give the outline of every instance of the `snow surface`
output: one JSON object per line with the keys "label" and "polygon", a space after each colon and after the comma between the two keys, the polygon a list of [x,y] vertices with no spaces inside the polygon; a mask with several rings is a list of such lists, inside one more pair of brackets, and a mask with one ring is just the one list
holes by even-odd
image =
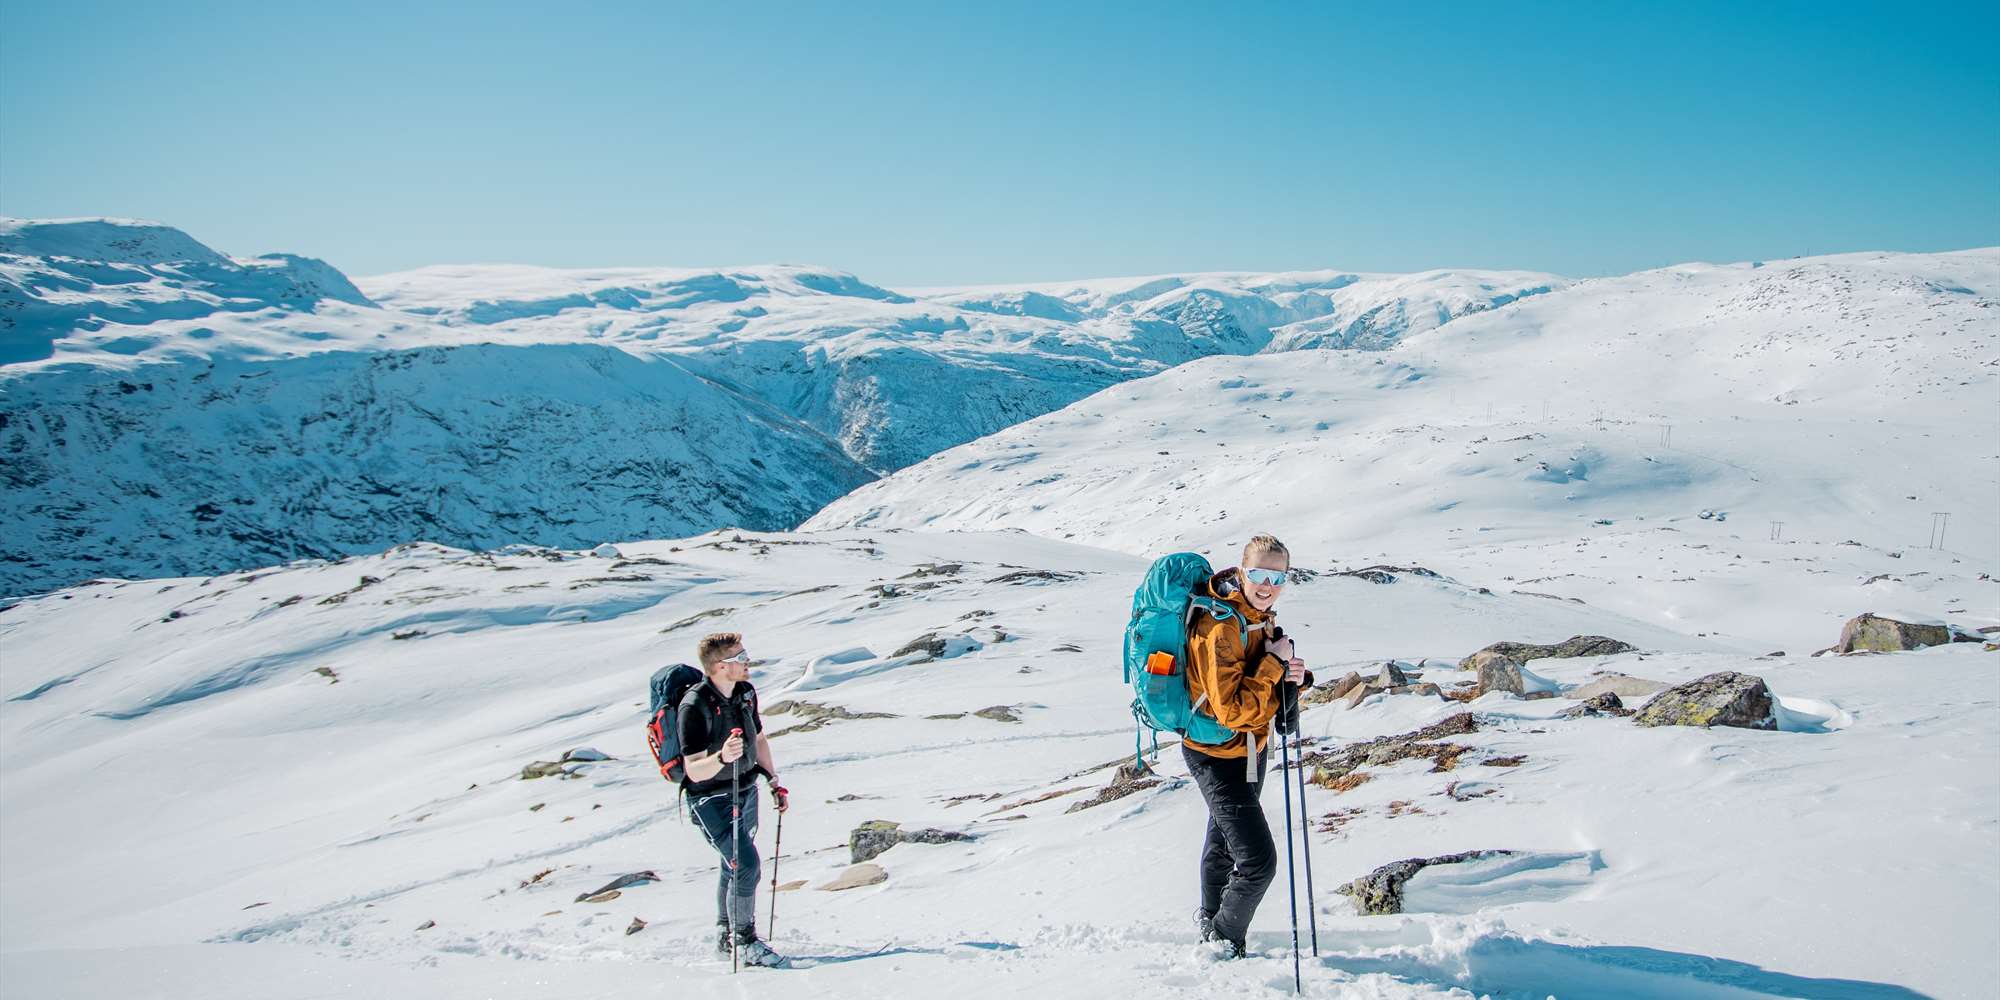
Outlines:
{"label": "snow surface", "polygon": [[[745,631],[766,707],[790,697],[893,715],[774,736],[780,770],[795,796],[777,876],[809,887],[781,894],[774,942],[809,968],[741,973],[742,988],[767,996],[1278,995],[1290,990],[1289,928],[1281,889],[1259,911],[1244,964],[1199,961],[1189,920],[1203,807],[1174,749],[1159,756],[1163,785],[1071,813],[1133,749],[1116,629],[1143,559],[1014,533],[831,532],[620,543],[620,557],[528,548],[477,554],[422,543],[363,558],[215,577],[96,584],[30,599],[0,614],[0,795],[0,978],[28,996],[100,996],[138,979],[151,995],[610,996],[669,982],[682,993],[722,988],[730,973],[708,955],[713,861],[648,761],[642,735],[646,676],[713,628]],[[1592,632],[1636,643],[1634,655],[1535,662],[1535,671],[1567,687],[1607,669],[1673,682],[1728,668],[1764,675],[1787,706],[1838,708],[1845,726],[1813,732],[1637,728],[1623,718],[1556,719],[1571,702],[1489,695],[1465,706],[1412,694],[1309,709],[1304,729],[1317,747],[1410,730],[1469,708],[1482,723],[1455,771],[1434,774],[1423,760],[1363,769],[1373,779],[1346,793],[1308,788],[1322,955],[1307,959],[1307,993],[1318,996],[1986,996],[2000,965],[1989,945],[2000,932],[2000,677],[1976,644],[1864,658],[1762,658],[1593,607],[1414,577],[1389,585],[1325,576],[1293,587],[1279,613],[1316,669],[1328,673],[1393,657],[1448,685],[1463,677],[1445,661],[1497,639]],[[1491,847],[1525,852],[1506,861],[1420,875],[1401,917],[1359,917],[1333,887],[1390,860]],[[972,842],[897,846],[879,858],[889,881],[841,893],[813,890],[846,867],[846,833],[868,818],[972,832]],[[588,746],[612,755],[567,779],[520,780],[520,767]],[[647,869],[662,877],[595,906],[573,901],[617,876]],[[928,633],[960,640],[946,659],[894,654]],[[1015,724],[963,713],[1012,705]]]}

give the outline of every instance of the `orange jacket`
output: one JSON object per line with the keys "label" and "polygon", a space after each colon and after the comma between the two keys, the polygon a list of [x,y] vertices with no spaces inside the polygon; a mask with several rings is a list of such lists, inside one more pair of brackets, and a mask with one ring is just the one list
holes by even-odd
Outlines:
{"label": "orange jacket", "polygon": [[[1207,595],[1230,605],[1244,620],[1217,621],[1214,617],[1198,610],[1190,627],[1188,643],[1189,688],[1203,710],[1212,713],[1221,725],[1238,733],[1222,745],[1211,745],[1183,739],[1187,747],[1216,758],[1245,758],[1248,754],[1244,733],[1254,734],[1259,750],[1269,744],[1271,724],[1280,707],[1281,689],[1287,666],[1264,648],[1268,631],[1275,623],[1275,614],[1255,610],[1242,593],[1233,568],[1217,574],[1206,583]],[[1249,626],[1247,645],[1241,629]]]}

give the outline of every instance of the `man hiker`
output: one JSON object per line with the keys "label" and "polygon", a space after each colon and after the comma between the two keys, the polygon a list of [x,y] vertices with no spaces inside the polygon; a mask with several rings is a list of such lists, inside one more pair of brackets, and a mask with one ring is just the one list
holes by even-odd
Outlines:
{"label": "man hiker", "polygon": [[751,660],[738,633],[715,633],[700,639],[697,654],[707,680],[688,689],[677,710],[679,749],[683,757],[690,811],[706,839],[721,855],[721,868],[717,891],[717,951],[726,958],[734,951],[741,961],[752,966],[781,967],[787,963],[756,936],[754,899],[760,865],[754,840],[759,821],[754,777],[761,772],[769,782],[774,803],[780,814],[788,809],[788,793],[778,781],[768,738],[764,734],[755,691],[748,679]]}
{"label": "man hiker", "polygon": [[1203,942],[1212,942],[1223,959],[1243,956],[1245,937],[1255,911],[1276,873],[1274,837],[1259,801],[1272,725],[1284,702],[1284,684],[1311,686],[1311,677],[1287,636],[1271,637],[1276,628],[1274,607],[1289,576],[1289,551],[1275,536],[1256,535],[1245,546],[1241,566],[1218,571],[1206,584],[1205,595],[1230,606],[1243,621],[1222,621],[1198,612],[1188,627],[1189,692],[1234,736],[1217,745],[1183,739],[1183,754],[1210,812],[1200,862],[1200,904],[1194,918]]}

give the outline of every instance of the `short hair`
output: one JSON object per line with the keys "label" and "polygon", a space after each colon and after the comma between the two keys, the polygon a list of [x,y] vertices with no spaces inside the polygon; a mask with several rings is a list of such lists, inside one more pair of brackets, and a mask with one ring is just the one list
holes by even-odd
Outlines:
{"label": "short hair", "polygon": [[707,635],[700,639],[697,646],[698,657],[703,669],[707,670],[725,658],[726,651],[733,647],[740,647],[742,643],[742,635],[736,632],[721,632]]}
{"label": "short hair", "polygon": [[1275,536],[1268,534],[1258,534],[1247,542],[1243,551],[1242,565],[1249,567],[1261,556],[1267,554],[1282,555],[1285,559],[1287,569],[1290,564],[1290,554],[1288,548]]}

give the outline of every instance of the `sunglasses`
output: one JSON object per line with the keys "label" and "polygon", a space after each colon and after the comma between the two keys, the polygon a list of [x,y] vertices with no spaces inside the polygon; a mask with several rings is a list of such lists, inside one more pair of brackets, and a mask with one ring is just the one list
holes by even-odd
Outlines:
{"label": "sunglasses", "polygon": [[1245,577],[1252,583],[1267,586],[1280,587],[1285,585],[1288,581],[1288,571],[1258,568],[1244,570]]}
{"label": "sunglasses", "polygon": [[719,661],[726,663],[735,663],[747,666],[752,665],[754,661],[745,649],[736,654]]}

